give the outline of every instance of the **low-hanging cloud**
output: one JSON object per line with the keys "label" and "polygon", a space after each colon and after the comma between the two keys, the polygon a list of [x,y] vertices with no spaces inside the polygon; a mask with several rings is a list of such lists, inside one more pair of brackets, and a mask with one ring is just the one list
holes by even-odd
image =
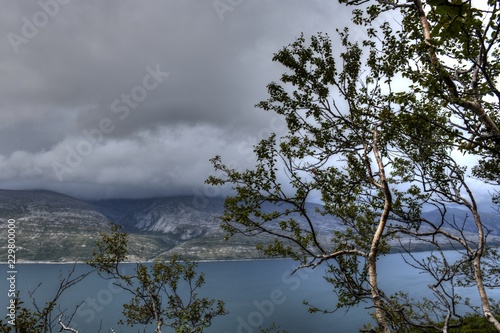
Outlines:
{"label": "low-hanging cloud", "polygon": [[[193,194],[194,189],[202,187],[205,179],[212,171],[211,166],[208,161],[216,150],[236,159],[241,168],[251,166],[252,157],[247,148],[251,146],[251,142],[241,141],[231,141],[225,132],[214,127],[203,125],[191,126],[179,125],[172,128],[160,128],[154,131],[145,131],[121,140],[112,139],[104,140],[98,143],[92,143],[83,137],[69,137],[47,151],[34,153],[15,151],[9,157],[0,156],[0,182],[8,183],[13,186],[12,180],[19,180],[23,186],[30,182],[38,187],[57,189],[64,189],[76,195],[91,198],[100,194],[92,193],[86,195],[77,189],[69,190],[79,184],[90,183],[107,188],[105,197],[136,197],[135,188],[149,187],[151,193],[165,195],[186,195]],[[77,148],[85,146],[85,150]]]}
{"label": "low-hanging cloud", "polygon": [[349,18],[349,9],[334,2],[293,0],[285,2],[253,1],[170,1],[156,0],[144,2],[125,0],[97,1],[42,0],[31,2],[7,2],[0,14],[0,33],[5,37],[0,40],[0,143],[0,188],[46,188],[85,198],[121,197],[191,194],[194,189],[202,187],[204,179],[213,171],[208,159],[220,154],[228,161],[236,161],[240,168],[252,166],[252,144],[272,132],[284,129],[275,115],[255,109],[254,105],[267,97],[266,84],[277,79],[284,69],[271,61],[272,54],[293,41],[301,33],[331,32],[350,23],[340,18]]}

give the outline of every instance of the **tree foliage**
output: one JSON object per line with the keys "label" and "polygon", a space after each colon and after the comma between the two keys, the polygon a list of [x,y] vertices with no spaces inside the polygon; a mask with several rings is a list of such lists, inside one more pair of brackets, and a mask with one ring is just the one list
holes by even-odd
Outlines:
{"label": "tree foliage", "polygon": [[[126,324],[131,325],[141,324],[145,325],[154,324],[154,333],[162,333],[162,327],[172,327],[176,333],[200,333],[210,326],[215,317],[226,314],[225,306],[222,301],[199,296],[199,292],[205,282],[204,274],[196,271],[197,263],[186,260],[182,260],[177,256],[172,257],[170,261],[156,261],[151,264],[136,264],[133,275],[126,275],[121,265],[128,259],[128,234],[122,231],[118,225],[112,225],[111,232],[101,234],[92,257],[88,264],[96,269],[99,275],[106,279],[116,279],[115,285],[129,292],[132,296],[130,302],[122,306]],[[59,301],[64,292],[74,286],[95,270],[90,271],[79,275],[75,275],[75,266],[65,278],[61,276],[59,286],[54,296],[42,306],[35,300],[35,294],[40,285],[28,294],[31,301],[31,306],[25,306],[18,291],[15,301],[15,326],[7,322],[12,319],[8,316],[5,322],[0,320],[0,332],[9,333],[48,333],[65,331],[79,333],[77,329],[72,328],[72,321],[78,306],[71,312],[67,309],[63,308]]]}
{"label": "tree foliage", "polygon": [[[498,2],[490,0],[480,8],[467,1],[445,1],[340,0],[354,6],[352,22],[366,28],[366,38],[357,43],[352,42],[347,28],[338,32],[342,51],[336,53],[329,35],[319,34],[308,39],[302,34],[297,40],[274,55],[273,60],[279,62],[286,70],[281,79],[268,85],[269,98],[256,106],[283,116],[289,133],[281,137],[273,135],[257,144],[254,150],[257,160],[256,168],[242,171],[229,168],[218,155],[211,160],[219,176],[211,176],[206,182],[213,185],[231,184],[235,194],[227,198],[222,223],[229,237],[237,233],[251,236],[262,233],[274,236],[274,243],[266,246],[256,245],[269,255],[289,256],[299,261],[302,267],[328,263],[328,281],[332,283],[338,296],[338,307],[352,306],[363,300],[372,301],[378,332],[402,331],[410,327],[446,332],[463,322],[456,306],[469,303],[455,293],[455,286],[466,285],[477,287],[485,319],[500,332],[500,326],[487,295],[485,275],[499,280],[493,264],[498,262],[498,254],[487,246],[488,231],[482,223],[471,176],[497,185],[500,173],[500,138],[499,123],[500,93],[497,86],[500,67],[498,42]],[[429,286],[435,296],[434,300],[412,301],[405,292],[387,296],[378,286],[377,259],[402,237],[425,243],[436,251],[424,261],[415,260],[408,246],[408,263],[428,273],[436,282]],[[323,205],[321,213],[341,222],[344,228],[329,235],[321,235],[322,228],[307,210],[305,203],[313,195],[320,195]],[[449,205],[458,205],[469,211],[477,230],[472,234],[464,231],[465,221],[461,223],[446,215]],[[441,211],[441,222],[430,221],[421,216],[422,208],[430,205]],[[443,250],[445,246],[456,249],[463,257],[457,261],[451,261]]]}
{"label": "tree foliage", "polygon": [[[41,283],[33,290],[27,291],[28,299],[31,304],[29,306],[21,296],[21,292],[17,291],[16,297],[14,299],[15,311],[15,319],[11,317],[7,316],[5,321],[0,320],[0,332],[7,333],[45,333],[60,332],[62,318],[70,323],[79,306],[72,310],[64,307],[60,301],[61,297],[66,291],[74,286],[87,277],[91,272],[80,274],[75,274],[75,265],[65,276],[61,275],[59,279],[59,284],[57,289],[53,296],[46,302],[42,304],[36,298],[36,293],[38,289],[42,287]],[[15,325],[11,324],[14,319]]]}
{"label": "tree foliage", "polygon": [[[274,59],[290,70],[281,77],[282,84],[272,83],[268,86],[269,100],[258,104],[263,110],[273,111],[284,117],[290,134],[278,139],[274,136],[262,141],[255,147],[258,163],[255,170],[240,172],[226,168],[218,156],[212,160],[216,169],[225,173],[226,179],[211,177],[208,182],[215,185],[233,183],[236,196],[226,199],[223,226],[231,235],[239,232],[250,235],[265,232],[275,236],[275,243],[263,249],[268,255],[286,255],[301,261],[302,266],[316,266],[325,261],[334,260],[335,264],[329,266],[329,281],[333,283],[339,296],[338,307],[357,305],[361,300],[369,299],[374,303],[376,320],[382,330],[388,331],[390,325],[387,320],[388,298],[378,289],[377,272],[377,258],[389,251],[389,242],[395,235],[387,232],[389,216],[396,209],[403,210],[402,191],[392,190],[391,183],[403,182],[405,178],[395,174],[390,177],[388,167],[402,168],[406,161],[396,158],[398,151],[392,147],[393,125],[387,120],[393,116],[390,112],[392,102],[382,91],[382,72],[366,77],[360,86],[362,53],[358,45],[349,42],[347,30],[339,34],[346,51],[340,55],[342,66],[336,64],[330,39],[325,35],[312,36],[308,45],[304,36],[275,54]],[[312,192],[319,192],[325,205],[321,213],[340,220],[345,226],[344,230],[335,232],[326,239],[319,237],[317,221],[312,220],[304,205]],[[278,180],[279,168],[283,168],[286,177],[295,190],[288,194]],[[336,92],[341,100],[329,100],[331,92]],[[263,213],[263,207],[272,204],[273,212]],[[413,207],[413,211],[406,210],[406,214],[418,214],[418,207]],[[303,217],[306,223],[293,218],[293,214]]]}
{"label": "tree foliage", "polygon": [[128,236],[118,225],[113,225],[111,234],[102,234],[97,243],[97,248],[88,264],[97,269],[98,273],[105,278],[118,280],[117,286],[131,293],[132,297],[129,303],[123,305],[123,313],[127,324],[132,326],[136,324],[154,324],[156,333],[161,333],[163,326],[172,327],[176,333],[200,333],[210,326],[214,318],[227,313],[222,301],[199,296],[198,292],[205,282],[204,274],[196,271],[197,264],[188,260],[182,260],[176,255],[168,262],[157,260],[150,265],[137,262],[133,275],[126,275],[121,268],[121,264],[127,259],[128,249]]}

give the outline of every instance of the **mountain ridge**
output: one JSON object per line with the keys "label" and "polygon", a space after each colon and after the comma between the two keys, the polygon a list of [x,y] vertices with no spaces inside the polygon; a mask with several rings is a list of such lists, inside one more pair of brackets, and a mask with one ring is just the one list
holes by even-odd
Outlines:
{"label": "mountain ridge", "polygon": [[[224,232],[220,227],[219,217],[223,214],[223,198],[203,198],[203,205],[197,197],[186,196],[139,199],[111,199],[88,201],[47,190],[0,190],[0,220],[4,228],[8,219],[16,219],[19,229],[16,237],[19,259],[34,261],[82,261],[90,257],[99,233],[109,231],[111,222],[121,225],[129,234],[132,258],[143,260],[168,257],[175,253],[195,259],[237,259],[258,258],[263,256],[255,248],[255,242],[272,242],[272,237],[262,235],[255,238],[237,235],[224,242]],[[344,227],[330,216],[324,216],[314,210],[322,205],[308,203],[308,208],[318,225],[318,235],[324,243],[328,242],[335,230],[342,231]],[[493,236],[500,236],[499,216],[482,213],[482,218]],[[446,217],[451,224],[455,213],[455,222],[459,225],[466,215],[464,211],[450,208]],[[6,247],[6,231],[0,235],[0,248]],[[469,221],[463,225],[466,231],[473,231],[474,225]],[[436,218],[436,213],[428,212],[423,214],[430,219]]]}

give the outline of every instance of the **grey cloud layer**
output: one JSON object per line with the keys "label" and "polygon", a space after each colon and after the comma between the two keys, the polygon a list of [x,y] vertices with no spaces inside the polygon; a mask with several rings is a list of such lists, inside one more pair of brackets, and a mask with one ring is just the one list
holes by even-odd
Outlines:
{"label": "grey cloud layer", "polygon": [[[272,53],[292,42],[303,31],[310,34],[320,31],[330,32],[346,24],[341,17],[348,17],[349,10],[331,1],[290,1],[282,2],[254,1],[224,2],[233,9],[218,13],[212,1],[85,1],[41,0],[37,2],[8,2],[1,14],[0,66],[0,152],[0,187],[23,188],[45,187],[81,196],[138,196],[186,194],[201,186],[212,169],[207,159],[217,154],[239,161],[242,167],[249,165],[251,159],[247,155],[250,145],[274,123],[273,116],[254,108],[254,104],[266,98],[265,84],[278,79],[282,69],[271,61]],[[152,72],[169,73],[155,79]],[[36,26],[28,37],[29,24]],[[44,22],[41,12],[45,12],[48,19]]]}

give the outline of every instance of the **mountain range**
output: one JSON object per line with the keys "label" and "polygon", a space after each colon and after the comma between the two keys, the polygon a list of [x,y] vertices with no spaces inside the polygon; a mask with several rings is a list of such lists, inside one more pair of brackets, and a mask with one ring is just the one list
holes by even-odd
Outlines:
{"label": "mountain range", "polygon": [[[0,221],[4,230],[0,235],[0,251],[6,255],[7,251],[7,219],[16,219],[16,260],[21,261],[79,261],[89,259],[100,233],[110,231],[110,222],[121,225],[129,234],[129,248],[131,253],[130,260],[151,260],[155,258],[168,257],[175,253],[196,259],[231,259],[258,258],[262,256],[255,248],[256,241],[265,243],[273,241],[269,236],[246,237],[237,235],[226,241],[218,217],[222,215],[224,199],[218,198],[174,197],[142,199],[118,199],[94,201],[85,201],[58,193],[44,190],[0,190]],[[337,220],[314,211],[322,206],[308,203],[308,211],[313,211],[312,216],[317,223],[321,241],[328,241],[335,230],[342,231],[343,227]],[[496,242],[500,240],[499,216],[490,214],[481,214],[484,223],[491,232],[492,240]],[[459,224],[466,220],[464,230],[473,232],[474,226],[464,210],[449,209],[446,218]],[[436,212],[430,212],[425,216],[430,219],[437,219]]]}

